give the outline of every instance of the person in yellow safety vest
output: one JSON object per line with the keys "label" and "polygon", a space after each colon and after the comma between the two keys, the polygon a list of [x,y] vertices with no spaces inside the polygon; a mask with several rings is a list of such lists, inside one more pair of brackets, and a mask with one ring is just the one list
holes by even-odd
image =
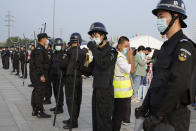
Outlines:
{"label": "person in yellow safety vest", "polygon": [[117,47],[118,53],[117,59],[115,67],[114,78],[113,82],[114,90],[114,110],[112,118],[113,126],[113,131],[120,131],[122,121],[124,120],[127,114],[128,110],[132,110],[130,109],[131,105],[131,96],[132,96],[134,92],[132,88],[132,85],[130,79],[130,74],[133,74],[134,72],[133,53],[132,48],[131,50],[129,40],[127,37],[123,36],[119,39]]}

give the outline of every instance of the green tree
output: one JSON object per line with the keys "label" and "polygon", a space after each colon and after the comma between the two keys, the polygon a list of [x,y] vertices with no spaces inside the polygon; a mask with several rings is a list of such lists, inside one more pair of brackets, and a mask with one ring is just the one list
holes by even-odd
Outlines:
{"label": "green tree", "polygon": [[19,37],[11,37],[7,39],[6,42],[6,46],[11,47],[9,46],[14,46],[15,43],[16,45],[16,42],[20,42],[21,40],[21,38]]}
{"label": "green tree", "polygon": [[16,45],[16,41],[18,45],[19,43],[22,44],[27,44],[28,45],[30,41],[33,41],[31,39],[25,38],[27,39],[22,39],[19,37],[11,37],[7,39],[6,42],[6,46],[11,47],[12,45],[13,47],[15,43]]}

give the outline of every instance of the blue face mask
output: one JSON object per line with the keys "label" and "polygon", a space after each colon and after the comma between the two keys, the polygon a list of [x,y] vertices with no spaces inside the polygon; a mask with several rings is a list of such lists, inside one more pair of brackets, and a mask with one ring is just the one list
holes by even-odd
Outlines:
{"label": "blue face mask", "polygon": [[45,46],[46,50],[47,49],[49,42],[49,40],[47,40]]}
{"label": "blue face mask", "polygon": [[55,46],[55,48],[58,52],[59,51],[61,50],[61,46]]}
{"label": "blue face mask", "polygon": [[125,55],[127,54],[127,48],[124,48],[122,53]]}
{"label": "blue face mask", "polygon": [[140,55],[142,59],[145,59],[145,55],[146,54],[142,53]]}
{"label": "blue face mask", "polygon": [[101,44],[101,39],[99,38],[93,38],[93,39],[97,45]]}
{"label": "blue face mask", "polygon": [[163,32],[167,29],[168,25],[167,24],[167,19],[165,18],[161,18],[163,19],[157,19],[157,27],[158,31],[162,33]]}

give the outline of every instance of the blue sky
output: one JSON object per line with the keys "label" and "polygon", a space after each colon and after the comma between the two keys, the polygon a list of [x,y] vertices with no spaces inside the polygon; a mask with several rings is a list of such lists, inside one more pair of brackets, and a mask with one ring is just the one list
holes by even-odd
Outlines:
{"label": "blue sky", "polygon": [[[84,39],[88,40],[89,36],[87,35],[90,25],[94,22],[99,21],[105,24],[110,36],[119,35],[125,35],[129,37],[136,33],[146,35],[151,35],[157,38],[161,38],[157,30],[156,25],[156,18],[151,13],[152,9],[155,8],[159,0],[95,0],[56,0],[56,16],[55,37],[62,37],[67,42],[72,32],[80,32],[83,38]],[[39,28],[40,28],[43,23],[47,22],[47,28],[46,30],[49,35],[52,36],[52,28],[53,0],[1,0],[0,5],[0,41],[5,41],[7,37],[7,27],[5,27],[6,23],[4,20],[6,15],[9,10],[14,17],[14,26],[11,32],[12,36],[18,36],[22,37],[23,33],[28,37],[33,38],[33,31],[40,32]],[[195,7],[196,5],[196,0],[184,0],[186,5],[188,18],[186,21],[189,27],[185,31],[191,31],[193,23],[196,23],[196,11]]]}

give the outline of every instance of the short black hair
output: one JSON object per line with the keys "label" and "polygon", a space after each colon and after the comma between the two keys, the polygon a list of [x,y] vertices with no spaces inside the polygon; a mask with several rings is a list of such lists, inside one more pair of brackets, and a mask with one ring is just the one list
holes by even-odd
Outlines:
{"label": "short black hair", "polygon": [[152,51],[150,47],[146,47],[145,51],[146,50],[150,52]]}
{"label": "short black hair", "polygon": [[145,47],[143,46],[139,46],[137,50],[138,50],[138,52],[142,50],[145,50]]}
{"label": "short black hair", "polygon": [[118,44],[121,44],[125,42],[126,41],[130,42],[129,41],[129,39],[125,36],[121,36],[118,41]]}

